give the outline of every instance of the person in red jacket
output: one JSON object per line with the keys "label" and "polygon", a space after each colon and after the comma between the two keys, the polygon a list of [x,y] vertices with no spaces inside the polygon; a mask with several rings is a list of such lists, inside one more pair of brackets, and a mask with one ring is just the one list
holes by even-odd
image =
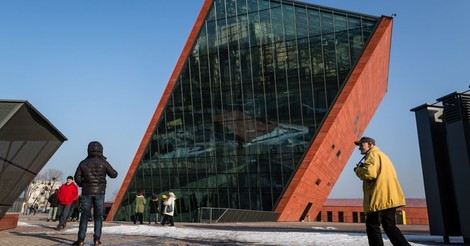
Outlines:
{"label": "person in red jacket", "polygon": [[63,208],[60,217],[59,223],[57,227],[57,230],[61,230],[65,228],[70,210],[74,201],[79,198],[78,192],[78,188],[76,184],[74,183],[73,178],[72,176],[68,176],[67,179],[66,183],[62,184],[58,191],[57,192],[57,197],[59,201],[59,202]]}

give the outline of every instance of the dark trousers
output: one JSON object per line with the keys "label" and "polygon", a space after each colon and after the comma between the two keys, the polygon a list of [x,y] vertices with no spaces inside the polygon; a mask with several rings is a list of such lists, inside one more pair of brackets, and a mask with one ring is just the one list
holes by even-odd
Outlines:
{"label": "dark trousers", "polygon": [[75,217],[73,217],[75,213],[76,210],[79,210],[77,208],[73,207],[73,204],[71,208],[70,207],[68,218],[72,219]]}
{"label": "dark trousers", "polygon": [[174,226],[174,218],[175,217],[164,214],[161,224],[161,225],[165,225],[168,219],[169,223],[170,221],[170,226]]}
{"label": "dark trousers", "polygon": [[396,208],[387,209],[379,211],[372,213],[367,214],[366,219],[366,227],[369,244],[371,246],[382,246],[384,245],[380,228],[381,223],[384,230],[391,242],[395,246],[408,246],[410,245],[404,237],[400,230],[396,225],[395,212],[396,214]]}
{"label": "dark trousers", "polygon": [[143,213],[136,212],[134,219],[134,223],[135,225],[137,220],[138,222],[139,220],[140,224],[143,224]]}
{"label": "dark trousers", "polygon": [[61,215],[64,208],[64,205],[60,204],[59,203],[56,215],[56,219],[59,220]]}
{"label": "dark trousers", "polygon": [[62,209],[63,207],[62,213],[61,213],[59,221],[59,225],[61,225],[65,227],[65,226],[67,222],[68,217],[69,219],[70,208],[71,210],[72,206],[71,204],[62,204]]}

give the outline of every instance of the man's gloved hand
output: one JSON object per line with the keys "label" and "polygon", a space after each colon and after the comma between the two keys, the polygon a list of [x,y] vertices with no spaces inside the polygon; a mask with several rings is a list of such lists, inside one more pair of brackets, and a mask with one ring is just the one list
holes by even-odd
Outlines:
{"label": "man's gloved hand", "polygon": [[356,164],[356,168],[355,166],[353,170],[354,170],[354,173],[358,167],[363,167],[363,164],[365,163],[359,162],[360,163]]}

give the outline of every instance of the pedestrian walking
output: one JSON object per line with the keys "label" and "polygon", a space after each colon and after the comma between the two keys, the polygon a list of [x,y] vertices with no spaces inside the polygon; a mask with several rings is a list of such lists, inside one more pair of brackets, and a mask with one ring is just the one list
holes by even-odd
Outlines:
{"label": "pedestrian walking", "polygon": [[406,246],[410,245],[396,225],[396,219],[395,217],[397,208],[405,205],[405,198],[398,180],[396,172],[391,161],[375,144],[375,140],[369,137],[363,137],[354,143],[359,146],[359,150],[364,157],[357,165],[354,169],[356,175],[362,180],[364,196],[363,201],[364,212],[366,215],[366,228],[369,244],[372,246],[379,246],[384,245],[381,232],[380,225],[382,225],[383,229],[394,246]]}
{"label": "pedestrian walking", "polygon": [[149,204],[150,210],[149,223],[147,224],[151,224],[152,220],[156,225],[158,222],[159,207],[159,203],[158,196],[155,194],[153,194],[151,198]]}
{"label": "pedestrian walking", "polygon": [[37,203],[34,203],[33,210],[33,215],[37,215],[36,214],[38,211],[39,207]]}
{"label": "pedestrian walking", "polygon": [[28,215],[29,205],[26,201],[23,205],[23,215]]}
{"label": "pedestrian walking", "polygon": [[160,223],[163,221],[164,217],[164,209],[165,207],[164,202],[168,199],[166,195],[164,194],[162,194],[160,205],[159,209],[160,209],[161,220]]}
{"label": "pedestrian walking", "polygon": [[68,219],[69,217],[68,221],[70,221],[74,222],[78,220],[79,209],[80,203],[80,195],[72,204],[69,214]]}
{"label": "pedestrian walking", "polygon": [[104,203],[106,187],[106,176],[113,178],[117,177],[118,173],[107,161],[105,156],[103,154],[103,146],[98,141],[93,141],[88,144],[87,152],[88,154],[86,158],[82,161],[80,163],[75,172],[75,179],[79,187],[82,187],[81,204],[81,216],[79,225],[78,238],[72,245],[84,245],[84,243],[86,236],[88,221],[91,215],[91,209],[93,206],[94,232],[93,237],[94,245],[101,245],[102,224],[104,207]]}
{"label": "pedestrian walking", "polygon": [[146,201],[144,196],[143,193],[144,192],[139,192],[135,200],[135,210],[134,223],[135,225],[137,220],[141,223],[139,224],[143,224],[143,215],[145,208]]}
{"label": "pedestrian walking", "polygon": [[57,197],[57,193],[58,189],[57,189],[49,196],[48,201],[50,205],[47,221],[49,221],[51,220],[55,222],[57,217],[57,213],[59,204],[59,201]]}
{"label": "pedestrian walking", "polygon": [[66,183],[62,184],[58,191],[57,192],[57,196],[58,200],[62,207],[62,211],[60,215],[59,223],[57,226],[57,230],[61,230],[65,228],[68,218],[72,204],[77,198],[78,200],[78,188],[76,184],[74,183],[73,178],[72,176],[68,176],[67,179]]}
{"label": "pedestrian walking", "polygon": [[30,208],[29,206],[29,215],[35,214],[34,213],[34,204],[31,204]]}
{"label": "pedestrian walking", "polygon": [[174,213],[175,203],[176,197],[173,192],[169,192],[169,196],[167,200],[165,200],[163,204],[164,204],[165,208],[164,209],[164,216],[162,221],[161,224],[162,225],[164,226],[166,224],[166,220],[170,222],[170,226],[174,226]]}

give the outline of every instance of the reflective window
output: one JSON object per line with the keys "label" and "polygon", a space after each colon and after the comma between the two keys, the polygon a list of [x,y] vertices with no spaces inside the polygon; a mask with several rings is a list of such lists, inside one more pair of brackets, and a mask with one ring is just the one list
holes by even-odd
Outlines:
{"label": "reflective window", "polygon": [[129,220],[133,212],[133,202],[137,192],[144,191],[147,197],[172,191],[177,195],[176,221],[197,221],[198,207],[212,207],[272,211],[295,171],[352,68],[355,64],[374,29],[378,19],[289,1],[247,0],[215,0],[181,73],[157,125],[155,131],[115,218],[117,220]]}

